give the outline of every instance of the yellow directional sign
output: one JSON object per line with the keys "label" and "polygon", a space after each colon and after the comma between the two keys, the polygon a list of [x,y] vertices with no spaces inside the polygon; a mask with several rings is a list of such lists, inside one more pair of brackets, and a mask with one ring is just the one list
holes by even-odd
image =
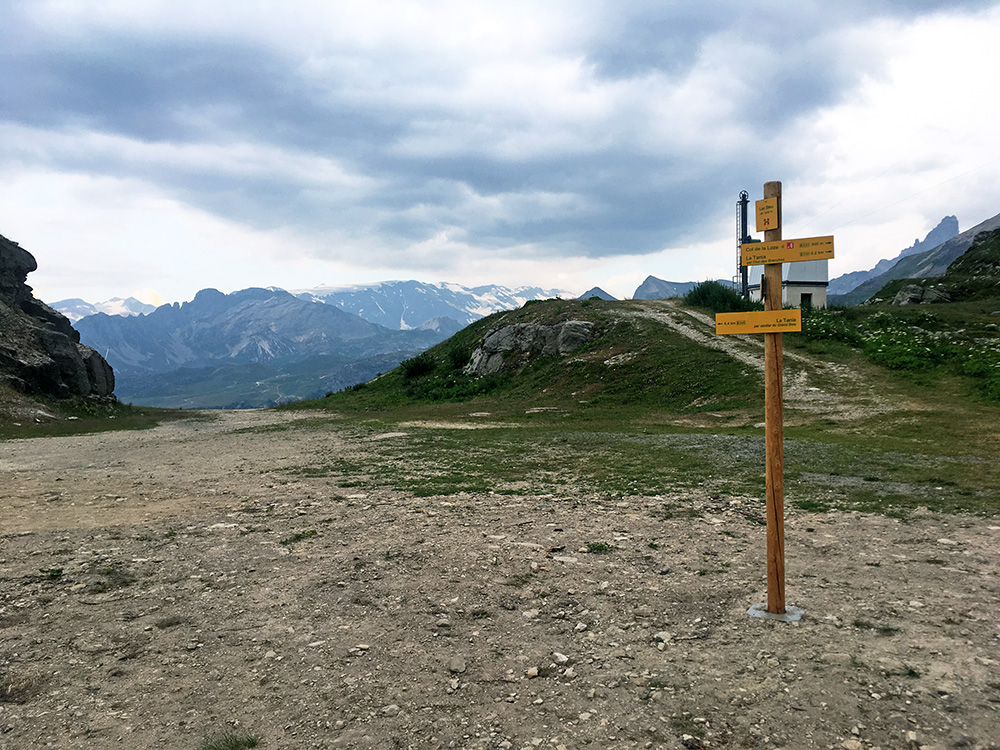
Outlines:
{"label": "yellow directional sign", "polygon": [[735,313],[720,313],[716,315],[716,334],[739,334],[793,332],[801,331],[801,309],[790,309],[788,310],[776,310]]}
{"label": "yellow directional sign", "polygon": [[818,237],[757,243],[741,243],[741,264],[746,266],[814,260],[829,259],[834,257],[833,235]]}
{"label": "yellow directional sign", "polygon": [[766,198],[755,202],[756,214],[756,231],[761,232],[778,229],[780,228],[778,217],[778,198]]}

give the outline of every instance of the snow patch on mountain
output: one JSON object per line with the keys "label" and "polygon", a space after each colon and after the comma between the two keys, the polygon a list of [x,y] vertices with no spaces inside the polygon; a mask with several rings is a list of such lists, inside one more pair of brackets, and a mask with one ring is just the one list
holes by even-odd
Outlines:
{"label": "snow patch on mountain", "polygon": [[489,285],[471,288],[450,282],[429,283],[410,280],[392,280],[368,284],[324,285],[306,289],[290,290],[293,295],[301,299],[334,305],[374,323],[398,330],[430,329],[439,330],[432,321],[437,319],[448,320],[444,327],[449,328],[456,321],[462,326],[498,311],[518,308],[530,300],[557,297],[571,298],[571,294],[562,290],[533,287],[510,288],[497,285]]}
{"label": "snow patch on mountain", "polygon": [[78,298],[71,298],[58,301],[50,305],[55,309],[60,312],[72,322],[76,322],[86,316],[102,313],[127,317],[148,314],[154,310],[155,306],[141,302],[134,297],[122,298],[117,297],[98,303],[90,303]]}

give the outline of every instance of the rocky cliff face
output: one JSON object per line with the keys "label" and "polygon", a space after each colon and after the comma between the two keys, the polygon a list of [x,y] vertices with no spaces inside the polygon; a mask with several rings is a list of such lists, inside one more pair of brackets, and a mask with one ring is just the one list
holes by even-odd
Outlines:
{"label": "rocky cliff face", "polygon": [[111,367],[96,351],[79,343],[79,335],[65,317],[34,297],[26,281],[27,275],[37,269],[36,259],[16,243],[0,235],[0,378],[17,390],[30,395],[43,395],[59,398],[70,398],[75,396],[111,398],[114,390],[114,375]]}

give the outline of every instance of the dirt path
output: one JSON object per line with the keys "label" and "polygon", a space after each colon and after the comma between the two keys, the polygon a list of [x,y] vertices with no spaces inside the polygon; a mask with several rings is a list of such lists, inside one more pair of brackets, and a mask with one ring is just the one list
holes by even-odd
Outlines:
{"label": "dirt path", "polygon": [[691,494],[627,497],[461,495],[419,499],[387,489],[340,486],[337,477],[308,477],[299,468],[327,454],[376,452],[385,440],[406,441],[419,424],[362,439],[306,413],[225,412],[211,420],[167,424],[151,431],[0,443],[4,506],[0,561],[0,748],[198,748],[203,738],[230,726],[260,735],[260,748],[873,748],[988,748],[1000,735],[1000,544],[998,522],[927,514],[905,521],[852,514],[790,512],[787,525],[788,599],[807,611],[801,623],[788,625],[747,618],[746,608],[764,599],[763,531],[756,499]]}
{"label": "dirt path", "polygon": [[[877,392],[869,381],[846,366],[802,355],[785,347],[783,356],[788,361],[798,365],[793,374],[786,373],[784,385],[785,406],[790,419],[794,420],[796,414],[815,414],[821,412],[830,419],[838,421],[852,421],[859,417],[896,412],[909,408],[909,404],[891,401]],[[714,318],[679,304],[677,300],[646,301],[642,307],[621,310],[619,314],[649,318],[665,325],[680,334],[703,345],[722,351],[762,373],[764,368],[763,335],[716,335]]]}

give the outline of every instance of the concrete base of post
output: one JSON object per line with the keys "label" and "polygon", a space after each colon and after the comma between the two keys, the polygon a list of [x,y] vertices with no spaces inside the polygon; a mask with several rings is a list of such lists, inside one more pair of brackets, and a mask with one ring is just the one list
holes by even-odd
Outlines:
{"label": "concrete base of post", "polygon": [[786,605],[784,614],[779,614],[768,612],[766,603],[754,604],[748,609],[746,614],[751,617],[777,621],[787,623],[799,621],[804,614],[804,610],[794,606]]}

